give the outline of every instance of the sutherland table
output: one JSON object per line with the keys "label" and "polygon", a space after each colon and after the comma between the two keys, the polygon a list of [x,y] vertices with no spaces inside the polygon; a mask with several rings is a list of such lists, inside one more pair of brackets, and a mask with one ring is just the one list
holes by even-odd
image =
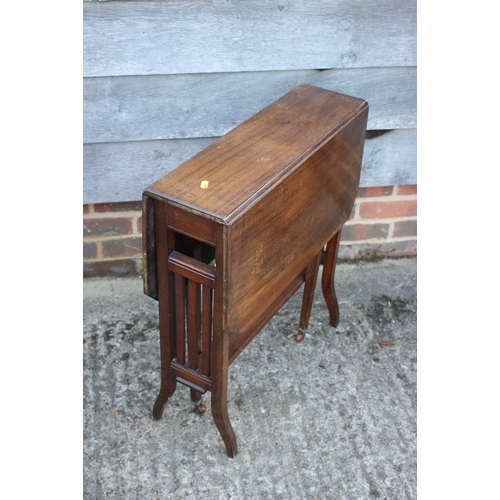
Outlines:
{"label": "sutherland table", "polygon": [[363,100],[307,85],[299,85],[147,188],[143,195],[143,234],[144,292],[159,302],[161,387],[153,409],[153,418],[160,419],[165,404],[175,391],[177,381],[190,387],[193,401],[198,402],[205,391],[211,391],[211,406],[213,417],[225,444],[228,455],[234,457],[238,450],[227,409],[228,366],[294,293],[305,282],[299,325],[303,330],[309,322],[318,270],[325,245],[322,287],[333,327],[338,325],[338,308],[333,281],[341,228],[350,215],[358,187],[369,105]]}

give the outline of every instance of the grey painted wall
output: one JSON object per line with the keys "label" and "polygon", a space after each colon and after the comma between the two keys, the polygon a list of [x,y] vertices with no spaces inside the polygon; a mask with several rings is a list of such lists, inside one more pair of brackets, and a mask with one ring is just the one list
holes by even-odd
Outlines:
{"label": "grey painted wall", "polygon": [[138,201],[144,187],[277,98],[300,83],[308,83],[366,99],[370,105],[368,129],[388,131],[367,140],[360,185],[367,186],[416,183],[416,2],[412,0],[342,0],[264,1],[189,0],[84,2],[84,203]]}

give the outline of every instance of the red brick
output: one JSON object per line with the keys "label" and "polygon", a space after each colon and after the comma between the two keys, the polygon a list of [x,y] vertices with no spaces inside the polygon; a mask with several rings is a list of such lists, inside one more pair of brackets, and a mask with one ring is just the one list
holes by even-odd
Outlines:
{"label": "red brick", "polygon": [[131,211],[142,211],[142,203],[139,201],[133,202],[104,203],[96,204],[94,206],[94,211],[98,213],[116,212]]}
{"label": "red brick", "polygon": [[412,195],[417,194],[417,185],[403,185],[398,187],[397,195]]}
{"label": "red brick", "polygon": [[118,218],[84,218],[83,223],[83,237],[96,236],[109,236],[126,235],[132,233],[132,219],[124,217]]}
{"label": "red brick", "polygon": [[142,237],[128,237],[118,239],[106,240],[102,242],[102,250],[104,258],[119,257],[128,257],[141,255],[142,251]]}
{"label": "red brick", "polygon": [[403,201],[381,202],[376,201],[372,202],[362,202],[360,205],[359,214],[361,218],[385,218],[402,217],[415,216],[417,213],[417,200],[401,200]]}
{"label": "red brick", "polygon": [[83,205],[83,214],[88,214],[90,210],[89,205]]}
{"label": "red brick", "polygon": [[392,194],[393,190],[393,186],[380,186],[376,187],[359,188],[357,196],[358,198],[367,197],[374,197],[387,196]]}
{"label": "red brick", "polygon": [[341,241],[352,241],[372,239],[376,239],[387,238],[389,228],[389,224],[354,224],[350,225],[344,225],[341,234]]}
{"label": "red brick", "polygon": [[142,216],[138,218],[137,223],[137,230],[139,234],[142,234]]}
{"label": "red brick", "polygon": [[409,221],[395,221],[394,226],[393,237],[402,237],[417,236],[417,220],[411,220]]}

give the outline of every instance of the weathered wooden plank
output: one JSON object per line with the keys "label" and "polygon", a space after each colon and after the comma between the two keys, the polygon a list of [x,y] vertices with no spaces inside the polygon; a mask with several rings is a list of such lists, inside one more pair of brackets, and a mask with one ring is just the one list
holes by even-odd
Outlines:
{"label": "weathered wooden plank", "polygon": [[360,182],[360,187],[417,184],[417,129],[402,130],[388,131],[384,134],[365,141],[365,145]]}
{"label": "weathered wooden plank", "polygon": [[204,139],[151,141],[116,143],[90,144],[83,147],[83,166],[84,203],[133,201],[141,199],[143,189],[192,156],[213,142],[215,138]]}
{"label": "weathered wooden plank", "polygon": [[371,68],[317,71],[318,70],[183,75],[89,78],[84,78],[84,143],[112,142],[221,136],[299,84],[306,83],[365,99],[370,106],[368,129],[416,128],[417,102],[417,68],[403,68]]}
{"label": "weathered wooden plank", "polygon": [[[141,199],[143,189],[210,144],[216,138],[182,139],[171,140],[92,144],[84,145],[84,203],[135,201]],[[403,129],[387,132],[366,141],[360,183],[361,187],[401,184],[413,184],[417,182],[416,167],[416,129]]]}
{"label": "weathered wooden plank", "polygon": [[142,75],[309,69],[393,66],[416,66],[416,0],[318,0],[269,2],[265,0],[253,0],[239,1],[215,0],[200,2],[196,0],[97,2],[84,3],[84,76]]}

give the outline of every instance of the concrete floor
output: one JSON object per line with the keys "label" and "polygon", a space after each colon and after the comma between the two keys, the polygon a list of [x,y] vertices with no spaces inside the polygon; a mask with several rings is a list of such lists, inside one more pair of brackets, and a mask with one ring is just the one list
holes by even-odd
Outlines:
{"label": "concrete floor", "polygon": [[417,368],[416,297],[417,258],[338,264],[336,278],[341,317],[338,329],[328,326],[328,313],[318,285],[308,333],[300,344],[286,337],[297,327],[303,289],[299,290],[233,363],[229,370],[228,411],[237,437],[239,453],[235,459],[228,458],[211,415],[209,394],[202,396],[208,412],[201,416],[189,398],[189,388],[179,385],[159,422],[149,416],[159,388],[159,351],[157,302],[143,294],[141,279],[94,279],[84,280],[84,499],[289,499],[416,499]]}

